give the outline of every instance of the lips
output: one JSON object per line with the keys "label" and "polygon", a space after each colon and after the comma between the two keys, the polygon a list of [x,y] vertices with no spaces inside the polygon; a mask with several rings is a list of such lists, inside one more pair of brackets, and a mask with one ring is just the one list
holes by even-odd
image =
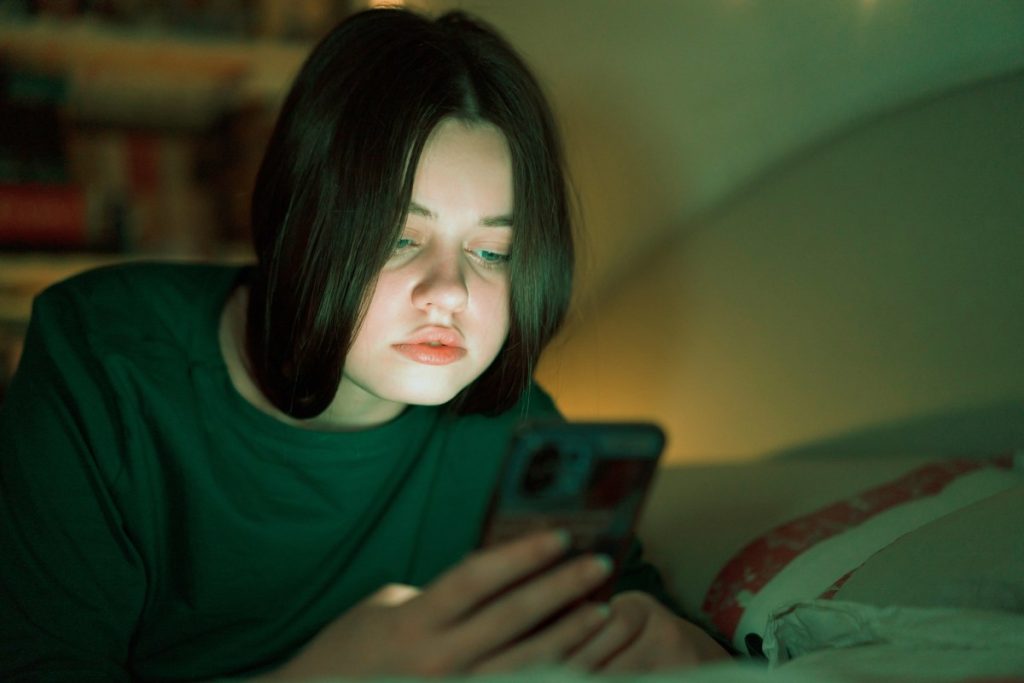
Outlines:
{"label": "lips", "polygon": [[418,363],[429,365],[445,365],[458,361],[466,355],[467,351],[461,344],[461,336],[450,328],[430,327],[422,330],[406,341],[393,345],[394,349],[406,357]]}
{"label": "lips", "polygon": [[415,335],[401,344],[405,345],[441,345],[451,347],[462,347],[461,340],[461,336],[451,328],[441,327],[428,327],[421,330]]}

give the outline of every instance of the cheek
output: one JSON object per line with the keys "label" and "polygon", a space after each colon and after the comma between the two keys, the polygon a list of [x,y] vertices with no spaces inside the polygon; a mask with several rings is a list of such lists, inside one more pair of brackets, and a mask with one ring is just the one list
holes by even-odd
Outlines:
{"label": "cheek", "polygon": [[388,323],[395,321],[397,313],[395,306],[398,299],[398,289],[397,284],[382,276],[378,281],[372,294],[360,327],[357,331],[353,346],[360,346],[361,341],[367,342],[388,332]]}
{"label": "cheek", "polygon": [[[400,277],[398,273],[389,272],[386,270],[379,274],[374,286],[371,297],[368,312],[374,308],[382,309],[394,304],[398,299],[401,292],[405,291],[406,287],[406,282]],[[406,291],[406,298],[408,301],[408,294]]]}
{"label": "cheek", "polygon": [[508,332],[510,324],[510,286],[506,280],[491,286],[485,295],[481,297],[481,309],[487,318],[488,328],[503,341]]}

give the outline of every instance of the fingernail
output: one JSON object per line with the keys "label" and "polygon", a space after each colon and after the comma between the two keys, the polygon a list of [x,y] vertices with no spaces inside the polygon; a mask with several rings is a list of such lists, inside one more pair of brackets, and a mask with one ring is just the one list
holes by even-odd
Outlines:
{"label": "fingernail", "polygon": [[590,608],[585,617],[585,626],[591,628],[599,626],[603,624],[608,620],[610,613],[609,605],[603,604],[595,604]]}
{"label": "fingernail", "polygon": [[563,552],[569,548],[571,544],[571,535],[567,529],[557,529],[552,532],[549,538],[549,544],[552,551]]}
{"label": "fingernail", "polygon": [[591,567],[591,570],[595,578],[602,578],[607,576],[612,572],[613,566],[613,561],[608,555],[601,554],[593,556]]}

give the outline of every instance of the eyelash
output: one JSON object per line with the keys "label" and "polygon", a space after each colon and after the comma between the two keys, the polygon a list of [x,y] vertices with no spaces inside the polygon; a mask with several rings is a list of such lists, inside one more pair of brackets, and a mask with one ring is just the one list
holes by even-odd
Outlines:
{"label": "eyelash", "polygon": [[[489,250],[480,249],[472,252],[481,263],[482,263],[487,267],[498,268],[507,265],[510,259],[510,255],[491,251]],[[493,259],[484,258],[481,254],[487,254],[493,257]]]}
{"label": "eyelash", "polygon": [[398,239],[394,249],[394,253],[398,254],[408,249],[419,245],[412,239],[403,237]]}
{"label": "eyelash", "polygon": [[[470,252],[482,267],[495,269],[505,267],[510,259],[510,255],[496,252],[484,249],[470,250]],[[393,254],[398,255],[413,247],[420,246],[413,239],[404,237],[397,240]],[[490,255],[491,258],[486,258],[480,254]]]}

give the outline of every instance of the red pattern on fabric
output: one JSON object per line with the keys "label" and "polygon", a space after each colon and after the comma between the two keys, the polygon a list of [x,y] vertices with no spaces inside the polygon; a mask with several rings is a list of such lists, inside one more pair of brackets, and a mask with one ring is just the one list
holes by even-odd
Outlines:
{"label": "red pattern on fabric", "polygon": [[[1012,468],[1012,455],[986,459],[955,459],[929,464],[908,473],[895,480],[781,525],[747,545],[726,564],[713,581],[705,597],[702,610],[722,635],[731,641],[745,609],[742,597],[757,593],[795,558],[816,544],[850,529],[879,514],[904,503],[938,494],[951,482],[963,475],[987,467]],[[852,570],[826,591],[834,593],[850,575]]]}

